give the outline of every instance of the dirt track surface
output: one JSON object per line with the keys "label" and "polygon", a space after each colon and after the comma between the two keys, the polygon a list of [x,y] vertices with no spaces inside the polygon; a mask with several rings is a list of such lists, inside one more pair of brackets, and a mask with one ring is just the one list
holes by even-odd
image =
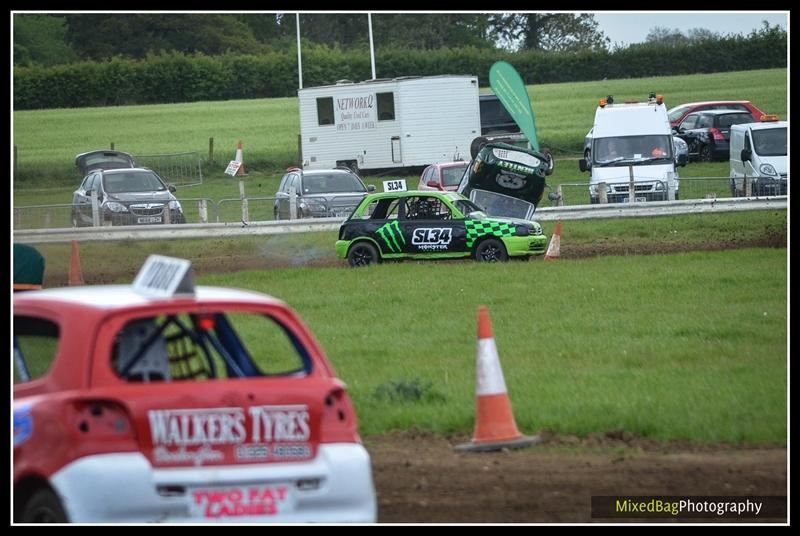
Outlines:
{"label": "dirt track surface", "polygon": [[[298,255],[296,251],[282,251],[278,248],[261,251],[254,251],[252,255],[231,255],[209,256],[204,253],[191,261],[197,274],[229,273],[235,271],[306,267],[318,268],[331,267],[347,267],[346,261],[336,258],[328,252],[311,252],[305,255]],[[775,235],[756,240],[743,240],[719,241],[689,244],[648,244],[630,245],[608,244],[590,244],[561,246],[561,259],[576,259],[609,255],[648,255],[697,251],[724,250],[746,248],[768,247],[783,248],[787,246],[786,235]],[[133,281],[140,266],[119,268],[116,264],[101,266],[86,263],[83,268],[84,278],[87,284],[106,284],[118,281]],[[45,283],[47,287],[67,286],[69,279],[68,266],[61,269],[48,265],[45,275]],[[470,262],[469,260],[444,260],[432,262]],[[538,256],[530,262],[541,262],[542,258]]]}
{"label": "dirt track surface", "polygon": [[[366,439],[365,444],[372,458],[374,479],[378,494],[378,523],[656,523],[677,521],[672,519],[642,518],[620,519],[592,518],[590,506],[592,495],[616,495],[637,496],[660,495],[730,496],[787,494],[786,448],[767,446],[732,447],[725,445],[694,445],[676,442],[666,444],[633,438],[623,432],[612,432],[603,437],[590,436],[582,440],[575,437],[552,438],[545,435],[546,443],[523,450],[488,453],[456,454],[452,447],[470,438],[444,438],[433,434],[412,431],[394,433]],[[786,522],[786,519],[710,519],[680,519],[684,522]]]}

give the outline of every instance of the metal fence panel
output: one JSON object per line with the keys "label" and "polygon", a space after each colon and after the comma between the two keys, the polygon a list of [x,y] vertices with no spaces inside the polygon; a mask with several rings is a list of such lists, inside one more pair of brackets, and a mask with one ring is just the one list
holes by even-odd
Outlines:
{"label": "metal fence panel", "polygon": [[202,184],[203,180],[202,173],[202,165],[199,153],[195,152],[186,152],[181,153],[146,155],[136,155],[136,160],[138,165],[152,169],[166,182],[170,183],[176,186],[190,186]]}

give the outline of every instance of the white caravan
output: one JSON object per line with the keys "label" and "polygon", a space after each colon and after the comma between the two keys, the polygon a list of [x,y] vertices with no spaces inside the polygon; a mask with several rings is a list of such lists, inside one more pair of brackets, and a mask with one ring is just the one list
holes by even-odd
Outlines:
{"label": "white caravan", "polygon": [[589,171],[591,175],[589,192],[591,203],[606,202],[630,202],[631,171],[634,184],[634,202],[677,199],[679,186],[677,166],[686,164],[686,155],[680,155],[676,158],[672,132],[662,96],[652,93],[647,103],[629,102],[615,105],[612,96],[600,100],[595,116],[592,132],[591,149],[587,159],[581,159],[579,163],[581,171]]}
{"label": "white caravan", "polygon": [[299,89],[299,102],[302,164],[304,169],[320,169],[347,166],[354,170],[425,166],[435,163],[470,159],[470,142],[481,134],[478,79],[473,76],[444,75],[427,77],[408,77],[372,80],[358,83],[343,80],[334,85]]}
{"label": "white caravan", "polygon": [[[730,135],[730,167],[732,196],[743,196],[748,194],[747,187],[749,186],[751,196],[787,195],[788,162],[787,151],[787,122],[778,120],[777,115],[762,116],[762,122],[732,125]],[[746,176],[750,185],[744,184]]]}

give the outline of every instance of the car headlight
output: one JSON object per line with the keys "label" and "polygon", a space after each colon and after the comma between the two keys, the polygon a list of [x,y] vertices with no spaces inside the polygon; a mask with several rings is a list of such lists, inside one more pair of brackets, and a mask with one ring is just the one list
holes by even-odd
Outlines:
{"label": "car headlight", "polygon": [[182,207],[179,201],[175,200],[171,200],[169,203],[169,208],[172,210],[176,210],[180,212],[182,212]]}
{"label": "car headlight", "polygon": [[128,210],[126,206],[120,203],[116,202],[107,202],[105,205],[106,209],[110,210],[112,212],[128,212]]}
{"label": "car headlight", "polygon": [[761,173],[765,175],[775,176],[778,174],[777,173],[775,169],[771,164],[762,164],[759,169]]}
{"label": "car headlight", "polygon": [[655,183],[654,188],[655,191],[660,191],[665,190],[665,183],[661,181],[659,181]]}

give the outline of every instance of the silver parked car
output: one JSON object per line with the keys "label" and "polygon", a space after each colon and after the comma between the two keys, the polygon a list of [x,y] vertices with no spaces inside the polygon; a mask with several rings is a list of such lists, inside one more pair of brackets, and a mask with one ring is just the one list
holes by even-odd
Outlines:
{"label": "silver parked car", "polygon": [[345,168],[314,170],[303,170],[299,168],[289,168],[281,180],[274,204],[274,219],[290,219],[290,192],[293,187],[296,195],[296,214],[298,218],[348,217],[367,193],[376,190],[373,185],[366,186],[360,178],[352,170]]}
{"label": "silver parked car", "polygon": [[99,211],[100,225],[129,225],[175,223],[186,223],[185,217],[180,203],[173,194],[175,186],[166,184],[152,169],[128,167],[107,168],[96,165],[88,173],[77,190],[73,193],[72,212],[72,223],[74,227],[93,225],[92,192],[96,193]]}

